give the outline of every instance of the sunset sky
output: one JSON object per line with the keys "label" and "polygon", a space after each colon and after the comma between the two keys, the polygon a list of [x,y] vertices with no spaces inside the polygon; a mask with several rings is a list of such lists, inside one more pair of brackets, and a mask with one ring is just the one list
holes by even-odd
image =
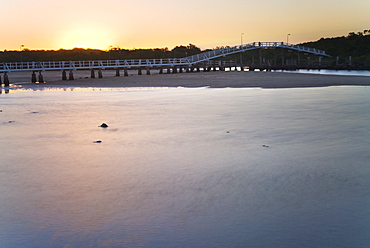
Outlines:
{"label": "sunset sky", "polygon": [[244,43],[259,41],[286,41],[288,33],[290,43],[297,43],[317,40],[323,37],[332,37],[346,35],[350,32],[356,32],[370,29],[370,0],[354,0],[350,1],[336,0],[267,0],[263,1],[241,0],[220,1],[214,0],[189,0],[185,1],[171,0],[137,0],[133,1],[123,0],[66,0],[62,1],[48,0],[0,0],[1,12],[1,29],[0,50],[19,50],[21,45],[29,49],[70,49],[76,47],[108,50],[110,46],[126,48],[172,48],[178,45],[186,45],[191,43],[203,49],[219,46],[240,44],[242,37]]}

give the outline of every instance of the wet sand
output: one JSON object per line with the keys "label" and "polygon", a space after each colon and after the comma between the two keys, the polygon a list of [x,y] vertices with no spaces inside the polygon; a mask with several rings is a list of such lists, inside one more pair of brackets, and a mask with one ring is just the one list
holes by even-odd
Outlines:
{"label": "wet sand", "polygon": [[[214,88],[222,88],[226,87],[237,88],[255,87],[266,88],[286,88],[309,87],[342,86],[370,86],[370,77],[364,76],[318,75],[312,74],[291,73],[281,72],[270,72],[228,71],[183,73],[171,74],[159,74],[153,71],[151,75],[137,75],[137,71],[130,71],[129,76],[125,77],[122,75],[119,77],[115,77],[115,71],[103,71],[104,78],[89,78],[89,71],[74,71],[75,80],[71,80],[61,81],[61,72],[43,72],[45,83],[41,85],[51,87],[202,87],[206,86]],[[13,73],[9,75],[11,82],[27,86],[34,85],[29,83],[30,77],[29,73],[21,72],[23,73]]]}

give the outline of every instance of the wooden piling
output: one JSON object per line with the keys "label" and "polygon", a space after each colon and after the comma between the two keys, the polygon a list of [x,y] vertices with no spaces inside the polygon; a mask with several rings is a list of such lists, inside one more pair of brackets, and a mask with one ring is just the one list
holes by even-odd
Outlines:
{"label": "wooden piling", "polygon": [[38,77],[39,81],[38,79],[39,83],[44,83],[43,75],[42,74],[40,70]]}
{"label": "wooden piling", "polygon": [[98,72],[98,78],[103,78],[103,75],[101,69],[99,69]]}
{"label": "wooden piling", "polygon": [[91,78],[95,78],[95,70],[93,69],[91,69]]}
{"label": "wooden piling", "polygon": [[119,77],[120,77],[120,69],[118,68],[116,68],[116,75],[114,76]]}
{"label": "wooden piling", "polygon": [[124,76],[128,76],[128,71],[125,67],[124,70]]}
{"label": "wooden piling", "polygon": [[[62,73],[62,80],[67,80],[66,70],[63,70]],[[36,83],[36,75],[34,75],[34,79]]]}
{"label": "wooden piling", "polygon": [[32,83],[36,83],[37,82],[36,75],[35,71],[34,70],[31,76],[31,81]]}
{"label": "wooden piling", "polygon": [[6,87],[10,85],[10,82],[6,71],[4,74],[4,86]]}
{"label": "wooden piling", "polygon": [[74,77],[73,72],[71,69],[69,72],[69,80],[74,80]]}

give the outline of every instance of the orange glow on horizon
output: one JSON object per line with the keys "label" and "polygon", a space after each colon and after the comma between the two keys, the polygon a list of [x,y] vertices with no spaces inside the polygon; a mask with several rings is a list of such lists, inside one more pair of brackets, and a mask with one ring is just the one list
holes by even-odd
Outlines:
{"label": "orange glow on horizon", "polygon": [[222,1],[202,0],[204,1],[190,0],[186,2],[165,0],[157,2],[142,0],[134,2],[124,2],[116,0],[108,0],[102,3],[95,0],[83,0],[77,1],[67,0],[62,4],[54,1],[40,0],[28,0],[26,1],[2,1],[2,7],[6,10],[2,15],[3,24],[1,28],[3,38],[0,42],[0,50],[19,50],[22,44],[25,49],[36,50],[52,50],[80,48],[88,48],[104,50],[108,50],[109,46],[120,47],[127,49],[138,48],[170,48],[191,43],[203,49],[212,48],[219,46],[232,46],[240,44],[240,34],[244,33],[243,39],[244,43],[259,41],[285,41],[287,33],[291,34],[289,41],[294,44],[317,40],[323,37],[333,37],[346,35],[350,32],[357,32],[369,29],[370,17],[370,0],[354,0],[350,4],[333,0],[322,1],[316,0],[305,2],[289,0],[276,1],[268,0],[263,2],[244,0],[235,0],[232,4]]}

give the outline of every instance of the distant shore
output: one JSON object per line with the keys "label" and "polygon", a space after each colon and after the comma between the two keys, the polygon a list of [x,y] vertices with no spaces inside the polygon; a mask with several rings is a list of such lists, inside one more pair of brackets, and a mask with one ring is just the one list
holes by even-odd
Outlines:
{"label": "distant shore", "polygon": [[[255,87],[266,88],[286,88],[309,87],[344,86],[370,86],[370,77],[366,76],[356,76],[322,75],[297,73],[275,72],[253,72],[229,71],[203,72],[168,74],[162,74],[154,73],[151,75],[138,75],[134,70],[125,78],[122,74],[119,78],[114,76],[115,71],[104,71],[104,78],[95,78],[93,79],[88,77],[88,71],[75,71],[75,80],[71,80],[61,81],[61,72],[43,72],[46,83],[36,85],[48,87],[199,87],[226,88],[224,87],[239,88]],[[10,75],[11,83],[20,84],[26,87],[36,84],[29,83],[30,79],[30,73],[23,73],[13,73]]]}

